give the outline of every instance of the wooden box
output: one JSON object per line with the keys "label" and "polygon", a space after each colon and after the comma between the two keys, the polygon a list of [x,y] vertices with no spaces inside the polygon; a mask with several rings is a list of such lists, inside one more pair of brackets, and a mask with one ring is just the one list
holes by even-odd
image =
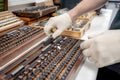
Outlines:
{"label": "wooden box", "polygon": [[35,7],[30,7],[20,10],[13,11],[14,14],[20,17],[34,18],[39,18],[46,15],[56,11],[57,10],[57,6],[33,6]]}
{"label": "wooden box", "polygon": [[[64,31],[61,35],[64,36],[71,37],[72,38],[79,39],[83,36],[87,29],[88,30],[90,26],[90,21],[88,20],[79,20],[79,22],[77,22],[72,26],[75,28],[71,28],[69,29]],[[45,24],[47,23],[48,19],[45,19],[45,20],[37,22],[38,23],[34,23],[29,26],[39,28],[44,28]]]}

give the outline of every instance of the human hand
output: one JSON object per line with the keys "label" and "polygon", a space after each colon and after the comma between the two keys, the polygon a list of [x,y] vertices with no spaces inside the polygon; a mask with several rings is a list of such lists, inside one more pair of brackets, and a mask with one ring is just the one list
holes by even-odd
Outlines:
{"label": "human hand", "polygon": [[[72,22],[72,21],[68,13],[65,13],[65,14],[51,18],[50,19],[47,23],[44,28],[45,33],[49,36],[52,35],[53,38],[55,38],[60,35],[63,31],[71,26]],[[57,30],[53,33],[50,31],[54,28],[57,28]]]}
{"label": "human hand", "polygon": [[88,57],[89,60],[94,62],[95,63],[97,67],[102,67],[110,65],[116,63],[120,62],[120,30],[111,30],[107,31],[105,33],[101,34],[100,35],[95,37],[88,40],[87,40],[81,44],[81,48],[83,49],[83,54]]}

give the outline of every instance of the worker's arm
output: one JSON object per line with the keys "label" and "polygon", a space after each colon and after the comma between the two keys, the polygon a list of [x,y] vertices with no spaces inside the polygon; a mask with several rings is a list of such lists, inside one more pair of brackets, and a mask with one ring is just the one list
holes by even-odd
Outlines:
{"label": "worker's arm", "polygon": [[76,19],[77,17],[87,12],[98,9],[99,8],[105,4],[108,0],[84,0],[82,1],[74,8],[67,13],[70,15],[70,16],[72,20]]}
{"label": "worker's arm", "polygon": [[[84,0],[82,1],[73,9],[69,11],[69,12],[59,16],[51,18],[45,26],[44,30],[47,35],[52,35],[53,37],[54,38],[60,35],[65,29],[69,28],[72,23],[72,21],[73,21],[79,16],[83,14],[92,10],[94,10],[102,6],[102,4],[103,6],[105,2],[109,0]],[[56,27],[57,29],[58,30],[53,33],[51,33],[51,29],[53,28]]]}

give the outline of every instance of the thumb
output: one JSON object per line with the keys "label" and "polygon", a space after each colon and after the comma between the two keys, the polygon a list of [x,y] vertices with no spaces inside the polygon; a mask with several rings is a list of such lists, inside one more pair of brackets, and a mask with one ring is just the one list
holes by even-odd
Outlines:
{"label": "thumb", "polygon": [[61,30],[57,30],[53,33],[52,37],[55,38],[61,34],[63,32]]}

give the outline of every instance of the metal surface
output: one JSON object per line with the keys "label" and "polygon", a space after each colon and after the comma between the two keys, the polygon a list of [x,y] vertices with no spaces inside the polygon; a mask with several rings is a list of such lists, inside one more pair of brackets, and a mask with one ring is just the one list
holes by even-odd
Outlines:
{"label": "metal surface", "polygon": [[0,70],[4,69],[6,67],[10,64],[12,63],[17,59],[19,59],[16,57],[19,57],[25,54],[26,51],[30,49],[29,48],[37,44],[41,39],[41,38],[45,37],[45,32],[44,34],[43,29],[37,28],[32,28],[28,26],[23,26],[25,27],[22,27],[16,30],[10,32],[4,35],[0,36],[1,41],[0,42],[1,43],[0,46],[0,64],[1,62],[0,66]]}
{"label": "metal surface", "polygon": [[17,10],[12,12],[17,15],[17,16],[31,18],[39,18],[48,14],[56,11],[57,10],[57,6],[36,6],[32,7],[26,8],[22,10]]}
{"label": "metal surface", "polygon": [[[74,78],[74,74],[75,74],[79,66],[77,66],[78,65],[82,65],[82,61],[84,60],[81,51],[80,46],[79,46],[82,41],[65,37],[61,37],[61,36],[55,39],[49,38],[38,45],[26,53],[25,55],[21,57],[10,65],[2,70],[1,72],[0,70],[0,79],[13,80],[47,80],[72,80]],[[72,73],[72,77],[71,79],[67,76],[71,75]],[[79,59],[79,63],[77,62]],[[76,67],[75,66],[76,64]]]}
{"label": "metal surface", "polygon": [[8,11],[3,11],[5,12],[0,12],[0,35],[5,31],[11,31],[9,29],[17,27],[20,27],[23,23],[23,21],[21,20],[13,14],[12,13]]}

